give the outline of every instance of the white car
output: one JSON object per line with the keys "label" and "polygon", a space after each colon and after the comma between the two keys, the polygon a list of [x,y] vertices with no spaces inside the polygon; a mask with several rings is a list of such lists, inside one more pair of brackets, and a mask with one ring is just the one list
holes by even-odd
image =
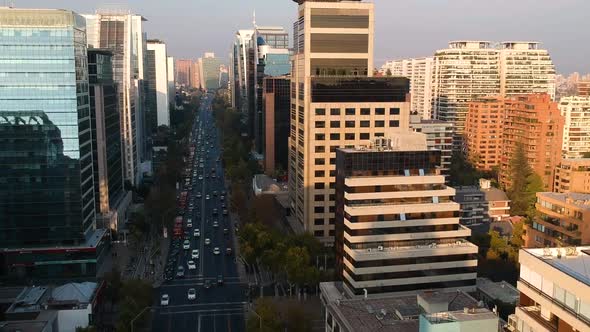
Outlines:
{"label": "white car", "polygon": [[200,258],[199,257],[199,251],[198,249],[194,249],[193,251],[192,249],[191,258],[196,259]]}
{"label": "white car", "polygon": [[169,299],[170,301],[168,294],[164,294],[161,296],[161,300],[160,302],[161,306],[168,306],[169,304]]}
{"label": "white car", "polygon": [[205,199],[206,197],[206,200],[208,200],[210,199],[210,195],[206,195]]}
{"label": "white car", "polygon": [[187,226],[188,228],[192,228],[192,220],[190,217],[187,221]]}
{"label": "white car", "polygon": [[213,223],[213,227],[217,228],[219,226],[217,221],[215,220]]}
{"label": "white car", "polygon": [[215,255],[219,255],[220,254],[220,250],[219,247],[215,247],[213,250],[213,252]]}
{"label": "white car", "polygon": [[201,180],[203,180],[203,176],[201,175],[199,175],[198,179]]}
{"label": "white car", "polygon": [[196,300],[196,290],[194,288],[190,288],[188,291],[188,300]]}
{"label": "white car", "polygon": [[200,231],[197,227],[197,229],[195,229],[193,233],[194,237],[200,237]]}
{"label": "white car", "polygon": [[190,248],[190,242],[189,240],[185,240],[183,244],[183,249],[185,250],[189,250]]}
{"label": "white car", "polygon": [[205,241],[205,245],[209,245],[211,242],[209,238],[206,238]]}
{"label": "white car", "polygon": [[196,269],[196,265],[194,261],[190,260],[189,262],[188,260],[187,266],[188,264],[188,269],[190,270],[194,270]]}

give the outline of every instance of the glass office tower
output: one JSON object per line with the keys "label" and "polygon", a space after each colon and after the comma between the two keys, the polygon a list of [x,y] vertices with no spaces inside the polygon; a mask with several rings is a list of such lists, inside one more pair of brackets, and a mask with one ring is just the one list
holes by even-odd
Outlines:
{"label": "glass office tower", "polygon": [[[60,248],[87,247],[90,239],[96,240],[90,115],[89,106],[86,36],[84,18],[70,11],[0,8],[0,264],[0,276],[14,272],[21,275],[42,271],[47,275],[72,275],[91,273],[95,268],[96,261],[70,264],[76,252],[70,252],[56,261],[43,254],[53,253]],[[42,252],[34,251],[44,247]]]}

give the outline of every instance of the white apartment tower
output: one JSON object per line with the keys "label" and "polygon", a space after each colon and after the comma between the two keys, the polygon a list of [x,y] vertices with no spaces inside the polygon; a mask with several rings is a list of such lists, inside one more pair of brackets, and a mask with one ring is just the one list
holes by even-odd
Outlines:
{"label": "white apartment tower", "polygon": [[126,11],[110,10],[92,14],[82,15],[86,18],[88,35],[87,42],[90,47],[107,49],[113,52],[113,69],[114,79],[118,87],[118,99],[121,118],[121,131],[124,177],[132,184],[136,184],[142,179],[139,170],[143,155],[144,125],[144,100],[143,89],[145,45],[145,37],[142,24],[145,20],[142,16],[130,14]]}
{"label": "white apartment tower", "polygon": [[434,70],[432,96],[433,107],[432,111],[435,118],[455,124],[455,135],[453,143],[454,149],[459,150],[461,147],[465,121],[468,110],[468,104],[472,100],[491,95],[496,95],[500,93],[500,82],[499,55],[497,49],[493,48],[489,41],[451,41],[448,48],[436,51],[434,58]]}
{"label": "white apartment tower", "polygon": [[581,158],[587,158],[590,153],[590,97],[571,96],[569,97],[561,97],[558,107],[565,121],[564,125],[563,140],[562,157],[570,159]]}
{"label": "white apartment tower", "polygon": [[156,122],[150,124],[158,126],[170,126],[169,101],[168,66],[168,60],[166,44],[158,40],[148,40],[147,46],[148,56],[148,73],[149,78],[148,87],[148,104],[150,108],[150,114],[155,112],[156,118]]}
{"label": "white apartment tower", "polygon": [[410,79],[410,92],[411,96],[410,107],[412,113],[420,115],[424,119],[433,119],[432,108],[432,86],[434,63],[434,57],[424,57],[422,58],[417,58],[388,61],[382,66],[381,71],[385,75],[406,77]]}
{"label": "white apartment tower", "polygon": [[176,81],[175,75],[176,71],[175,70],[175,60],[172,56],[168,56],[167,59],[167,71],[168,75],[167,79],[168,83],[168,103],[170,104],[174,104],[175,102],[176,89],[175,84],[176,84],[175,79]]}
{"label": "white apartment tower", "polygon": [[294,54],[292,58],[291,99],[291,125],[289,143],[289,190],[292,214],[303,227],[328,246],[334,243],[336,149],[364,145],[377,137],[383,137],[390,133],[409,130],[409,102],[405,101],[409,90],[409,80],[405,78],[372,78],[374,22],[374,4],[357,1],[312,1],[298,0],[298,19],[294,25]]}
{"label": "white apartment tower", "polygon": [[250,45],[255,30],[237,30],[235,37],[231,55],[230,74],[230,80],[232,107],[233,107],[242,112],[246,113],[248,109],[248,67],[249,61],[248,61]]}
{"label": "white apartment tower", "polygon": [[441,151],[427,148],[426,135],[419,133],[396,134],[390,139],[379,139],[370,148],[338,149],[336,159],[336,270],[349,292],[360,295],[366,290],[369,294],[382,293],[410,293],[423,290],[440,289],[471,291],[475,290],[478,247],[465,240],[471,233],[470,229],[459,223],[460,205],[452,200],[456,190],[445,185],[445,178],[439,170]]}

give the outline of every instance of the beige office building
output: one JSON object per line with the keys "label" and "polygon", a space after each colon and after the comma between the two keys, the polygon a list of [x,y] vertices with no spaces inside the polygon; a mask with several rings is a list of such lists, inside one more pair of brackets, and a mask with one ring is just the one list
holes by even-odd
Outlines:
{"label": "beige office building", "polygon": [[569,247],[567,248],[553,248],[521,249],[519,253],[520,275],[516,286],[520,292],[520,302],[516,309],[514,314],[509,316],[507,330],[514,332],[582,332],[590,331],[590,273],[588,268],[590,264],[590,247]]}
{"label": "beige office building", "polygon": [[292,59],[291,106],[291,123],[289,143],[289,187],[292,215],[310,232],[327,245],[332,245],[334,238],[334,212],[335,152],[337,148],[358,146],[378,137],[398,131],[407,131],[409,126],[409,104],[406,100],[409,89],[409,81],[405,78],[372,78],[374,23],[374,4],[357,1],[332,2],[299,0],[298,19],[294,25],[294,54]]}
{"label": "beige office building", "polygon": [[562,157],[570,159],[590,157],[590,97],[571,96],[561,98],[559,102],[558,107],[564,119]]}

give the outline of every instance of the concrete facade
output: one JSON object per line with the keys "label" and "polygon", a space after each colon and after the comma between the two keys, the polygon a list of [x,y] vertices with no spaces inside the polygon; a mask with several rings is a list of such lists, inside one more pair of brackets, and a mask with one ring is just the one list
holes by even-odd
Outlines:
{"label": "concrete facade", "polygon": [[573,96],[561,98],[558,106],[562,116],[564,117],[563,138],[563,158],[573,159],[578,158],[586,158],[590,157],[590,96],[584,97]]}
{"label": "concrete facade", "polygon": [[590,194],[590,158],[583,158],[581,159],[562,159],[560,164],[555,168],[555,175],[554,192],[565,193],[573,192]]}

